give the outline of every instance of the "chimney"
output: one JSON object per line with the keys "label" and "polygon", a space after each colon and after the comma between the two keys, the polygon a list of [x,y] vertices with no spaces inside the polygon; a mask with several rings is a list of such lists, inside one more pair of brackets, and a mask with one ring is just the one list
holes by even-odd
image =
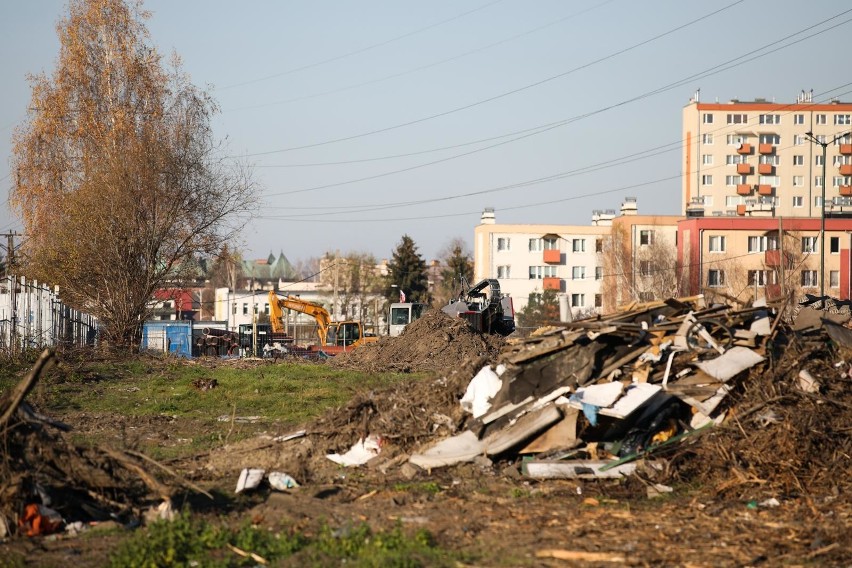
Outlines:
{"label": "chimney", "polygon": [[496,222],[494,208],[485,208],[481,216],[481,224],[495,224]]}

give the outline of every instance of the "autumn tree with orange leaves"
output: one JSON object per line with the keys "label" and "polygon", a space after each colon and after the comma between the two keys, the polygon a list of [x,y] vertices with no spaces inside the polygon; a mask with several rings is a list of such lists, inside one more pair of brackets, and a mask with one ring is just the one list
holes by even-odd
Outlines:
{"label": "autumn tree with orange leaves", "polygon": [[219,110],[208,94],[191,84],[175,55],[167,66],[152,45],[144,22],[149,16],[138,2],[129,4],[121,0],[70,0],[67,15],[57,26],[60,43],[58,63],[52,75],[31,76],[32,98],[26,121],[14,131],[12,169],[15,177],[10,202],[23,221],[26,236],[24,272],[29,276],[60,287],[63,300],[96,316],[102,322],[105,341],[129,347],[136,342],[155,290],[179,284],[197,255],[213,255],[243,227],[257,198],[249,169],[228,159],[212,135],[211,118]]}

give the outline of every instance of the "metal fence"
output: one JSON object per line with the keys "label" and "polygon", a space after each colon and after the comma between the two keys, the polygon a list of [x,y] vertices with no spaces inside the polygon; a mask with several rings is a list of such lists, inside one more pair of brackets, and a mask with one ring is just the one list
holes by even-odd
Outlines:
{"label": "metal fence", "polygon": [[70,307],[64,304],[59,297],[58,290],[21,277],[12,275],[0,278],[0,350],[15,353],[28,349],[39,349],[47,347],[79,347],[95,344],[99,324],[95,318]]}

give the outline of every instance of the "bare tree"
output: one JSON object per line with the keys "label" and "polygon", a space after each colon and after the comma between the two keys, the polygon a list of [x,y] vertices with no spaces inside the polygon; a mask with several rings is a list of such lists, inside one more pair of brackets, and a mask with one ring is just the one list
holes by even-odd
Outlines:
{"label": "bare tree", "polygon": [[244,224],[256,197],[249,169],[226,159],[212,135],[211,118],[218,109],[208,94],[193,86],[174,57],[167,72],[157,51],[146,43],[149,34],[142,21],[148,17],[138,2],[130,5],[121,0],[70,0],[68,16],[59,23],[60,52],[53,76],[31,76],[32,100],[27,121],[14,131],[13,169],[16,175],[10,202],[21,217],[29,238],[25,246],[27,274],[62,287],[64,300],[99,317],[107,341],[129,346],[137,340],[149,303],[156,289],[178,285],[193,265],[193,257],[217,253]]}
{"label": "bare tree", "polygon": [[603,276],[602,283],[603,307],[605,312],[612,312],[619,306],[635,301],[641,302],[678,296],[683,287],[681,281],[684,276],[677,261],[677,252],[674,244],[659,231],[654,231],[653,241],[645,245],[639,246],[631,242],[631,237],[625,226],[613,225],[611,235],[603,240],[602,263]]}
{"label": "bare tree", "polygon": [[441,264],[440,279],[436,286],[433,300],[436,305],[441,306],[447,304],[453,297],[457,296],[461,289],[461,279],[465,280],[468,284],[472,284],[473,274],[473,262],[472,255],[463,239],[455,237],[439,252],[439,259]]}

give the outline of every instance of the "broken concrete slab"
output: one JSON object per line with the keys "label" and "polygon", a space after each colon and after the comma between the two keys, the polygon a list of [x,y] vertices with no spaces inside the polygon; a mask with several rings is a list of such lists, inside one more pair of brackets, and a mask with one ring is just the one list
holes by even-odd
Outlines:
{"label": "broken concrete slab", "polygon": [[555,423],[562,419],[562,413],[556,405],[552,403],[538,410],[527,413],[506,427],[486,436],[482,441],[487,455],[498,455],[513,447],[517,446],[525,442]]}
{"label": "broken concrete slab", "polygon": [[764,357],[752,350],[745,347],[736,346],[726,351],[724,354],[711,360],[696,363],[696,366],[704,372],[714,378],[723,382],[727,381],[741,372],[754,366],[764,360]]}
{"label": "broken concrete slab", "polygon": [[622,464],[602,470],[606,466],[612,465],[615,460],[604,460],[538,461],[534,460],[523,463],[522,470],[524,475],[538,479],[586,479],[619,478],[633,474],[641,464],[650,465],[658,469],[662,466],[657,462],[645,462],[638,460]]}
{"label": "broken concrete slab", "polygon": [[485,444],[478,438],[474,432],[467,430],[455,436],[441,440],[436,444],[420,453],[414,454],[409,458],[409,462],[423,469],[431,469],[471,461],[478,455],[485,452]]}

